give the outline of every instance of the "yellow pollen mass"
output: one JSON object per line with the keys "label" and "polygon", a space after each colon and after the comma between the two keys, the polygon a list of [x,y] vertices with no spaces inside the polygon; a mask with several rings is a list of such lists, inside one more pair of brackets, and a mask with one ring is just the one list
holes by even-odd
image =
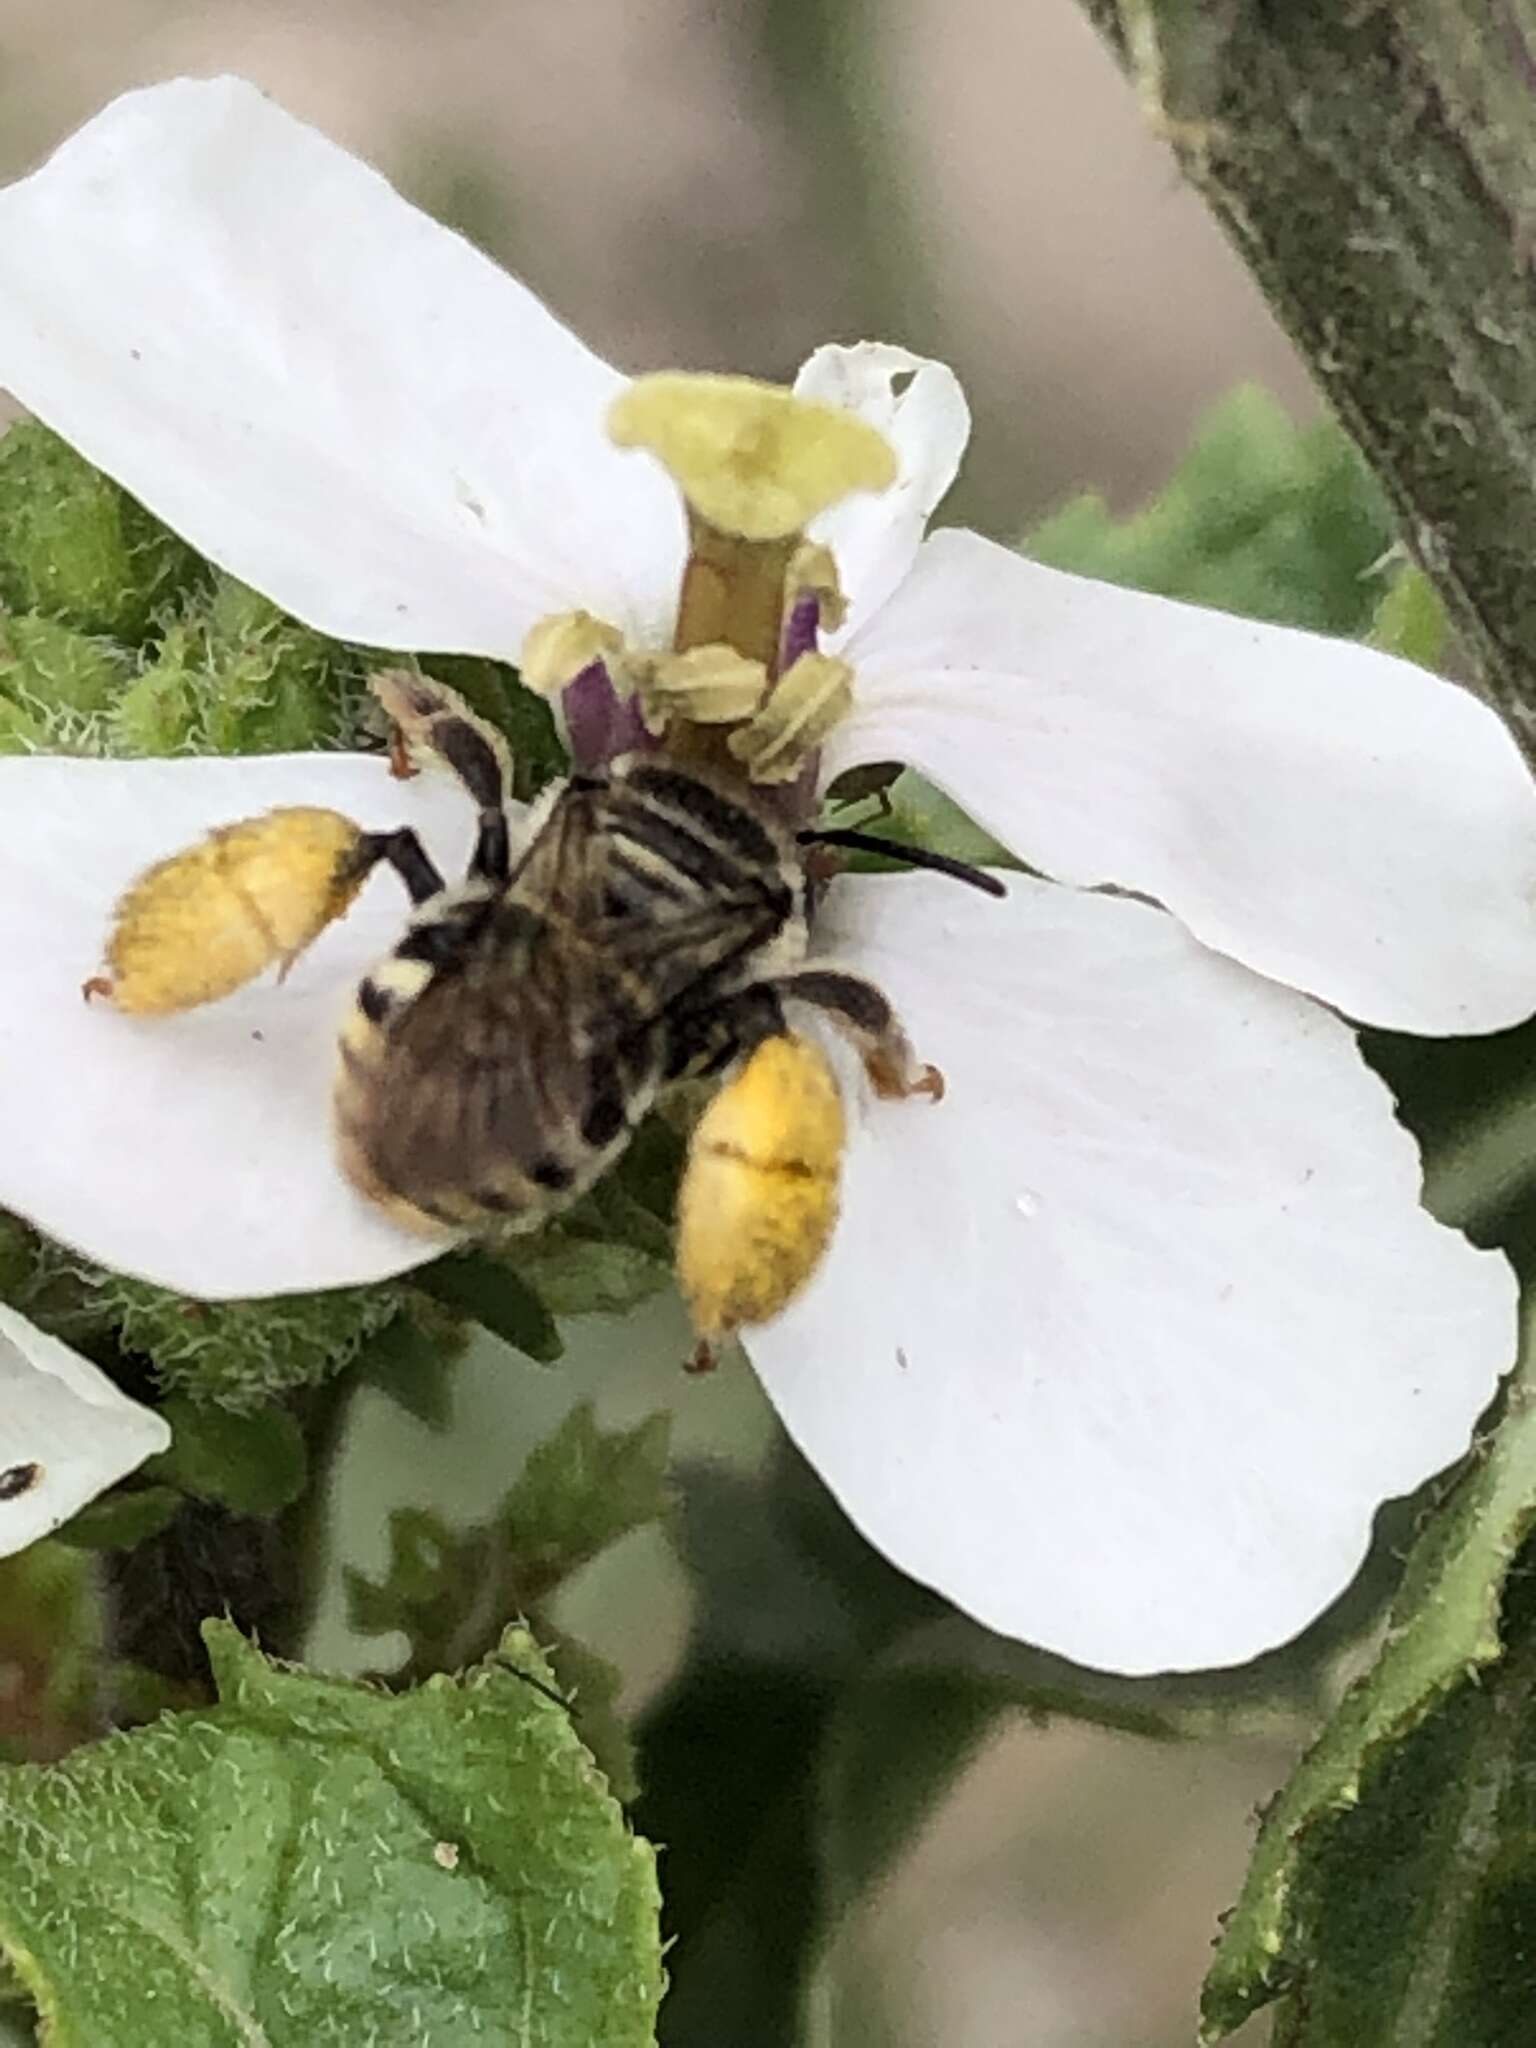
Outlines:
{"label": "yellow pollen mass", "polygon": [[780,679],[760,711],[728,738],[729,753],[746,766],[750,779],[760,785],[794,781],[824,739],[847,715],[853,703],[853,671],[846,662],[816,652],[801,655]]}
{"label": "yellow pollen mass", "polygon": [[664,732],[671,718],[679,717],[692,724],[715,725],[751,719],[769,692],[769,677],[763,662],[746,659],[725,643],[714,643],[654,659],[640,675],[639,692],[648,728],[655,733]]}
{"label": "yellow pollen mass", "polygon": [[587,668],[599,660],[605,664],[616,687],[622,688],[626,680],[623,637],[618,630],[583,610],[550,615],[536,623],[526,635],[519,656],[519,677],[529,688],[548,696],[556,696]]}
{"label": "yellow pollen mass", "polygon": [[714,1097],[694,1132],[678,1199],[677,1273],[699,1337],[710,1343],[779,1314],[811,1278],[824,1255],[838,1217],[840,1168],[846,1137],[844,1110],[831,1066],[818,1046],[796,1034],[771,1037],[754,1051],[740,1072]]}
{"label": "yellow pollen mass", "polygon": [[135,880],[117,903],[105,955],[108,974],[85,983],[85,994],[102,994],[127,1013],[156,1014],[183,1011],[228,995],[275,963],[285,971],[326,926],[348,908],[362,882],[350,864],[362,834],[344,815],[320,807],[288,807],[217,829],[199,843],[156,864]]}
{"label": "yellow pollen mass", "polygon": [[718,531],[756,542],[795,536],[820,513],[855,492],[881,492],[896,482],[897,457],[881,434],[850,411],[798,398],[787,389],[746,378],[665,372],[636,379],[609,409],[608,433],[617,446],[646,448],[668,469],[694,511]]}

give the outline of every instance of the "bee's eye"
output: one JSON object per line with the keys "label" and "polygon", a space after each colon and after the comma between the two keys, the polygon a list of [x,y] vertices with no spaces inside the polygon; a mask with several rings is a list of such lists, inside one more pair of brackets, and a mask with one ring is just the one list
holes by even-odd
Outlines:
{"label": "bee's eye", "polygon": [[0,1470],[0,1504],[18,1499],[35,1488],[44,1477],[44,1468],[38,1462],[24,1462]]}

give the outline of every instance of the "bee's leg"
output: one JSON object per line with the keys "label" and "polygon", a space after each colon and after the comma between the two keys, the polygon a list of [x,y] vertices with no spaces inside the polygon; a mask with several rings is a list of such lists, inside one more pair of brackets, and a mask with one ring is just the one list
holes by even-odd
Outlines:
{"label": "bee's leg", "polygon": [[823,1012],[858,1049],[875,1093],[889,1100],[924,1094],[936,1101],[944,1094],[944,1079],[938,1068],[917,1059],[887,997],[875,984],[856,974],[833,968],[810,968],[751,984],[706,1008],[676,1013],[670,1021],[664,1077],[665,1081],[712,1076],[767,1039],[787,1032],[783,1002],[802,1001]]}
{"label": "bee's leg", "polygon": [[403,882],[413,905],[421,905],[444,891],[444,879],[411,828],[401,828],[390,833],[362,833],[347,862],[352,876],[358,883],[381,861],[391,866]]}
{"label": "bee's leg", "polygon": [[918,1061],[886,995],[873,983],[855,974],[832,968],[808,968],[779,977],[768,985],[776,998],[806,1002],[826,1014],[859,1051],[875,1094],[890,1100],[925,1094],[935,1101],[942,1099],[945,1085],[942,1073],[934,1066]]}
{"label": "bee's leg", "polygon": [[711,1077],[767,1039],[785,1033],[784,1012],[772,985],[759,982],[695,1011],[680,1011],[669,1020],[663,1082]]}
{"label": "bee's leg", "polygon": [[478,808],[478,832],[468,871],[470,877],[500,884],[508,880],[511,864],[510,839],[505,807],[511,779],[511,758],[504,735],[476,715],[456,692],[436,681],[406,670],[388,670],[370,677],[370,688],[393,722],[391,762],[413,773],[427,756],[443,762],[456,776]]}

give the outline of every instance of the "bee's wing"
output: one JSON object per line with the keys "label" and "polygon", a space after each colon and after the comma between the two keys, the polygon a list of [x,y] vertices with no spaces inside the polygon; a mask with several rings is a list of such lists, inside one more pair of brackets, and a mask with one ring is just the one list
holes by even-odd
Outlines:
{"label": "bee's wing", "polygon": [[601,928],[597,946],[612,968],[647,991],[647,1017],[658,1018],[689,994],[744,961],[774,938],[784,925],[789,910],[782,892],[767,882],[726,897],[702,900],[646,919],[608,919]]}
{"label": "bee's wing", "polygon": [[600,791],[569,783],[560,790],[542,821],[535,828],[515,866],[508,889],[509,897],[541,910],[547,910],[583,929],[590,930],[603,915],[607,877]]}
{"label": "bee's wing", "polygon": [[[582,1046],[617,1042],[639,1021],[658,1017],[683,996],[770,940],[793,912],[793,894],[777,870],[751,871],[727,856],[720,862],[720,875],[701,878],[679,862],[664,819],[630,810],[617,830],[609,792],[567,785],[536,833],[512,880],[511,896],[548,917],[553,927],[541,960],[528,962],[530,971],[564,969],[563,988],[575,1037]],[[686,849],[697,860],[700,848]]]}
{"label": "bee's wing", "polygon": [[377,1063],[366,1097],[366,1125],[350,1133],[380,1184],[448,1222],[488,1213],[526,1222],[591,1184],[652,1098],[662,1065],[646,1013],[650,991],[609,957],[594,918],[583,928],[549,910],[508,904],[454,972],[437,975],[402,1009],[378,1044]]}

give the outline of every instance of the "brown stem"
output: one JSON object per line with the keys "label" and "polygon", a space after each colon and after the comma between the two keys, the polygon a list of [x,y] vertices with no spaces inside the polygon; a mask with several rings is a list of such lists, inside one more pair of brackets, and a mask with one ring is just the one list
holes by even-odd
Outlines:
{"label": "brown stem", "polygon": [[1343,422],[1375,467],[1399,512],[1407,544],[1441,593],[1474,665],[1474,680],[1536,754],[1536,244],[1536,0],[1500,0],[1476,9],[1452,0],[1082,0],[1138,84],[1150,114],[1234,241]]}

